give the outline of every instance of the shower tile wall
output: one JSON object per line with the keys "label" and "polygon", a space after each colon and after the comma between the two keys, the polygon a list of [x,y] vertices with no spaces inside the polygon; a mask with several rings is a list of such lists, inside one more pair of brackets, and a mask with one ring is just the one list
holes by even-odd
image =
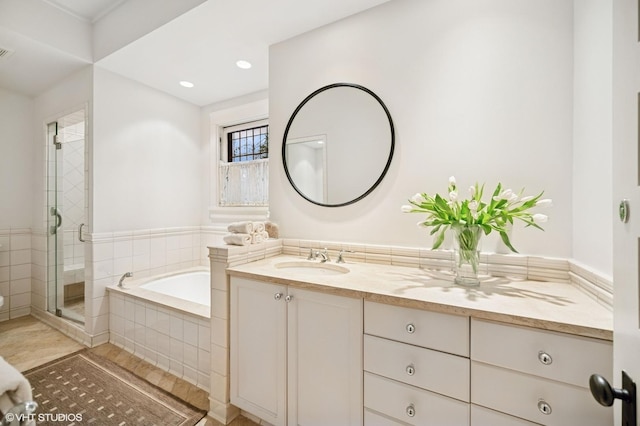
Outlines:
{"label": "shower tile wall", "polygon": [[63,225],[64,245],[64,274],[63,279],[65,285],[84,281],[84,244],[80,241],[79,228],[81,224],[85,223],[85,193],[86,189],[85,180],[85,158],[84,121],[66,127],[61,130],[63,140],[63,191],[64,221]]}
{"label": "shower tile wall", "polygon": [[31,278],[32,272],[31,229],[0,229],[0,294],[4,299],[4,303],[0,310],[0,321],[6,320],[30,314],[31,301]]}

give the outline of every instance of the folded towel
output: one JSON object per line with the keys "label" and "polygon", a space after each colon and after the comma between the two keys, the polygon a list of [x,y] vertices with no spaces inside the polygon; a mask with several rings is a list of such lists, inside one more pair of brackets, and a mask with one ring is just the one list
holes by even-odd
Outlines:
{"label": "folded towel", "polygon": [[253,222],[253,233],[257,234],[265,231],[265,223],[263,222]]}
{"label": "folded towel", "polygon": [[226,244],[234,245],[238,245],[242,246],[252,244],[252,235],[245,233],[233,233],[224,236],[223,239]]}
{"label": "folded towel", "polygon": [[279,236],[279,229],[278,225],[272,222],[265,222],[265,230],[268,234],[269,238],[272,238],[277,239]]}
{"label": "folded towel", "polygon": [[245,221],[241,222],[234,222],[228,225],[228,231],[234,233],[246,234],[250,234],[254,232],[254,226],[253,222]]}
{"label": "folded towel", "polygon": [[0,357],[0,413],[6,413],[14,406],[19,403],[33,400],[32,399],[32,394],[31,387],[27,379],[16,369]]}
{"label": "folded towel", "polygon": [[251,235],[252,240],[252,244],[257,244],[262,243],[268,239],[269,237],[268,233],[265,231],[259,233],[255,233]]}

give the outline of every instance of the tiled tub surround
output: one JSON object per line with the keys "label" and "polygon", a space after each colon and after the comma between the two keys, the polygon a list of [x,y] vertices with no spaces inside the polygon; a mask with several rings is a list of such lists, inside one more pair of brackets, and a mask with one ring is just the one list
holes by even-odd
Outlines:
{"label": "tiled tub surround", "polygon": [[[279,283],[377,302],[502,322],[611,341],[613,333],[611,281],[569,260],[516,255],[482,254],[484,272],[492,274],[477,288],[467,288],[454,285],[452,281],[452,252],[425,249],[375,246],[286,239],[269,242],[263,245],[242,247],[228,246],[210,247],[212,283],[212,300],[220,299],[228,302],[230,275]],[[223,422],[236,416],[238,409],[229,403],[229,367],[228,362],[229,320],[228,303],[219,302],[212,309],[212,359],[211,416]],[[289,260],[305,260],[310,248],[319,249],[327,248],[334,262],[340,250],[351,251],[344,254],[350,273],[334,276],[310,276],[276,268],[274,264]]]}
{"label": "tiled tub surround", "polygon": [[[114,286],[108,287],[110,310],[109,318],[110,342],[128,351],[158,367],[188,381],[197,386],[208,391],[210,384],[210,309],[208,304],[202,304],[146,289],[141,287],[158,279],[196,272],[208,271],[208,268],[198,267],[141,279],[128,278],[124,281],[125,289]],[[204,303],[209,301],[209,279],[203,289],[203,295],[200,299]]]}

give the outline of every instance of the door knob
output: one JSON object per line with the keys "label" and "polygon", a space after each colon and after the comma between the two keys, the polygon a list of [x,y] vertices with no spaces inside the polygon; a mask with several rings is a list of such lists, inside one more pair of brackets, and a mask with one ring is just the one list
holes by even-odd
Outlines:
{"label": "door knob", "polygon": [[622,389],[613,388],[603,376],[596,374],[591,375],[589,382],[589,387],[594,398],[603,406],[610,406],[614,404],[615,399],[619,399],[623,402],[622,411],[622,422],[623,426],[636,426],[636,385],[627,374],[623,370],[622,375]]}
{"label": "door knob", "polygon": [[613,388],[603,376],[594,373],[590,378],[589,383],[591,392],[594,398],[603,406],[609,406],[613,405],[615,399],[619,399],[623,401],[629,401],[631,398],[629,391],[625,389],[621,389]]}

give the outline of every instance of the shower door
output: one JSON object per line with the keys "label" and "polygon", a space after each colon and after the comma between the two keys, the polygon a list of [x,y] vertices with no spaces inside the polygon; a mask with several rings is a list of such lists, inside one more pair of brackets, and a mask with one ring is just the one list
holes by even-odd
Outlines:
{"label": "shower door", "polygon": [[78,323],[84,323],[84,251],[82,234],[85,214],[84,156],[84,109],[63,117],[47,125],[47,303],[47,308],[50,313]]}

